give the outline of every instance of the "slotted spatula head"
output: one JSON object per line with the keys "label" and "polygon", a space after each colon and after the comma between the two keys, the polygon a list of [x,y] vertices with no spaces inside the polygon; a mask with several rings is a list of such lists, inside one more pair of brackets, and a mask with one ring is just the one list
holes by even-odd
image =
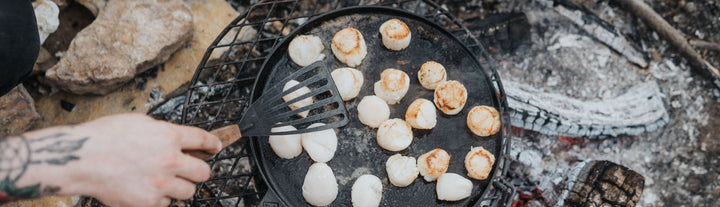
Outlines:
{"label": "slotted spatula head", "polygon": [[[291,74],[287,77],[267,90],[264,90],[261,96],[249,106],[239,124],[238,124],[243,136],[261,136],[295,134],[311,132],[340,127],[344,126],[349,122],[347,113],[343,101],[328,69],[322,62],[318,61],[299,70]],[[307,87],[310,91],[290,100],[283,100],[283,98],[289,94],[298,90],[307,90],[303,87]],[[277,132],[271,132],[272,128],[280,127],[289,125],[293,126],[298,130]],[[292,109],[288,106],[295,105],[310,97],[314,100],[311,104]],[[300,82],[292,87],[284,89],[285,84],[293,80]],[[325,125],[309,128],[307,127],[314,123],[322,123]],[[309,112],[306,117],[302,117],[298,114],[305,111]]]}

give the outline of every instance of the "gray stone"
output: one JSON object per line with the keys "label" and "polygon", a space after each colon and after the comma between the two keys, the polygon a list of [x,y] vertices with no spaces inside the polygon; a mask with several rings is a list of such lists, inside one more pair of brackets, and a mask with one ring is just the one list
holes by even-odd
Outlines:
{"label": "gray stone", "polygon": [[34,10],[36,18],[41,46],[47,37],[51,34],[56,31],[59,25],[59,9],[57,5],[53,1],[47,0],[38,0],[32,3]]}
{"label": "gray stone", "polygon": [[71,43],[68,50],[58,64],[49,69],[46,73],[46,77],[52,85],[64,90],[78,94],[107,94],[133,78],[137,74],[142,72],[165,61],[186,42],[190,39],[192,32],[192,13],[182,1],[178,0],[161,1],[157,0],[149,1],[110,1],[98,16],[95,21],[79,33]]}

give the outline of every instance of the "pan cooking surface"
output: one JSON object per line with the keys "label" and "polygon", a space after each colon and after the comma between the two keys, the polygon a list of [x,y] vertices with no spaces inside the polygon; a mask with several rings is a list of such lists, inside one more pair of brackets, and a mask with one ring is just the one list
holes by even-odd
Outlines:
{"label": "pan cooking surface", "polygon": [[[497,160],[501,155],[500,144],[503,138],[501,133],[488,137],[475,136],[466,126],[467,113],[473,106],[484,105],[500,108],[498,98],[490,83],[487,73],[461,43],[439,27],[422,18],[399,10],[375,7],[358,7],[344,9],[326,14],[302,26],[288,36],[269,58],[258,76],[254,92],[253,99],[259,97],[263,90],[270,88],[291,73],[301,68],[290,60],[287,51],[287,46],[294,36],[305,34],[317,35],[321,38],[325,47],[325,64],[331,70],[347,66],[336,59],[329,48],[334,33],[346,27],[356,28],[362,33],[367,44],[368,54],[360,66],[355,68],[362,71],[365,79],[360,94],[354,99],[344,102],[351,122],[344,127],[336,129],[338,137],[338,147],[333,159],[327,163],[332,168],[339,185],[339,195],[330,206],[351,206],[351,188],[356,178],[364,174],[372,174],[383,180],[384,188],[381,206],[469,206],[475,204],[486,189],[492,177],[482,181],[471,179],[474,185],[472,195],[468,198],[457,202],[438,201],[435,191],[436,182],[426,182],[420,175],[410,186],[401,188],[390,184],[385,169],[385,163],[388,157],[396,153],[416,158],[432,149],[441,148],[447,151],[451,156],[450,164],[447,172],[456,173],[468,178],[464,165],[464,158],[471,146],[481,146],[494,154]],[[462,112],[453,116],[446,115],[438,110],[438,123],[433,130],[423,130],[413,129],[413,143],[405,150],[398,152],[390,152],[379,147],[376,141],[376,129],[372,129],[362,124],[357,117],[357,105],[364,96],[373,95],[373,84],[380,79],[380,73],[387,68],[395,68],[406,72],[410,77],[411,83],[408,93],[398,104],[390,105],[391,118],[404,118],[407,107],[417,98],[433,99],[433,91],[422,88],[417,79],[417,72],[422,64],[430,60],[438,62],[445,66],[448,74],[448,80],[457,80],[464,84],[468,91],[468,100]],[[305,151],[294,159],[283,159],[278,157],[269,146],[267,138],[255,138],[252,145],[257,161],[266,180],[281,201],[290,206],[299,206],[308,205],[302,195],[303,180],[309,167],[313,162]],[[409,47],[401,51],[391,51],[383,46],[378,30],[381,23],[394,17],[406,23],[412,32],[412,39]],[[490,175],[495,175],[496,162]]]}

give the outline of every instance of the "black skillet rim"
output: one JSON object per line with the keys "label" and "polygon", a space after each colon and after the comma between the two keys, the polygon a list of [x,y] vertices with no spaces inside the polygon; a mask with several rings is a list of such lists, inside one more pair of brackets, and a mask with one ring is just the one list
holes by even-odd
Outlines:
{"label": "black skillet rim", "polygon": [[[421,21],[441,31],[445,35],[456,42],[460,47],[474,58],[472,58],[480,68],[479,68],[491,88],[502,93],[502,86],[495,86],[484,66],[478,59],[476,54],[469,49],[460,39],[438,24],[426,18],[404,10],[391,7],[366,5],[364,6],[352,6],[326,12],[315,17],[300,25],[279,41],[269,54],[259,70],[250,95],[250,103],[254,102],[261,94],[262,89],[265,87],[267,80],[270,76],[270,72],[266,71],[266,66],[277,51],[283,45],[288,44],[288,39],[297,35],[298,32],[311,24],[317,24],[319,19],[330,18],[333,16],[341,16],[347,13],[365,13],[361,11],[371,11],[374,9],[385,10],[389,13],[399,13]],[[506,128],[507,113],[503,113],[507,108],[506,102],[501,100],[506,97],[501,97],[496,94],[492,94],[493,102],[497,103],[500,108],[503,127],[501,127],[500,152],[496,153],[496,160],[494,172],[488,183],[474,205],[475,206],[486,200],[493,183],[498,181],[498,177],[505,171],[507,167],[505,163],[505,154],[510,144],[508,134],[504,132]],[[264,164],[259,157],[263,156],[259,149],[259,143],[253,137],[249,141],[254,160],[263,179],[268,186],[268,191],[276,196],[278,201],[284,205],[288,206],[282,195],[276,192],[277,183],[271,182],[268,178],[268,173]],[[495,72],[491,65],[489,70]],[[498,169],[501,164],[504,169]],[[500,80],[496,82],[500,85]]]}

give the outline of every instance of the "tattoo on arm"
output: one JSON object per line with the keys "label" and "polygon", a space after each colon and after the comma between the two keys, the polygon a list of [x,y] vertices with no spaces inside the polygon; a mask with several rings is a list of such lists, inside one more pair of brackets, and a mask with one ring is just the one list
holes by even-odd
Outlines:
{"label": "tattoo on arm", "polygon": [[60,166],[81,158],[74,154],[77,150],[81,149],[83,145],[90,137],[73,137],[65,133],[57,133],[57,134],[29,139],[23,136],[3,138],[0,138],[0,204],[18,200],[34,198],[44,195],[49,195],[56,194],[61,188],[57,186],[49,186],[38,183],[34,185],[21,187],[16,185],[17,181],[21,179],[25,172],[33,165],[39,165],[44,164]]}

